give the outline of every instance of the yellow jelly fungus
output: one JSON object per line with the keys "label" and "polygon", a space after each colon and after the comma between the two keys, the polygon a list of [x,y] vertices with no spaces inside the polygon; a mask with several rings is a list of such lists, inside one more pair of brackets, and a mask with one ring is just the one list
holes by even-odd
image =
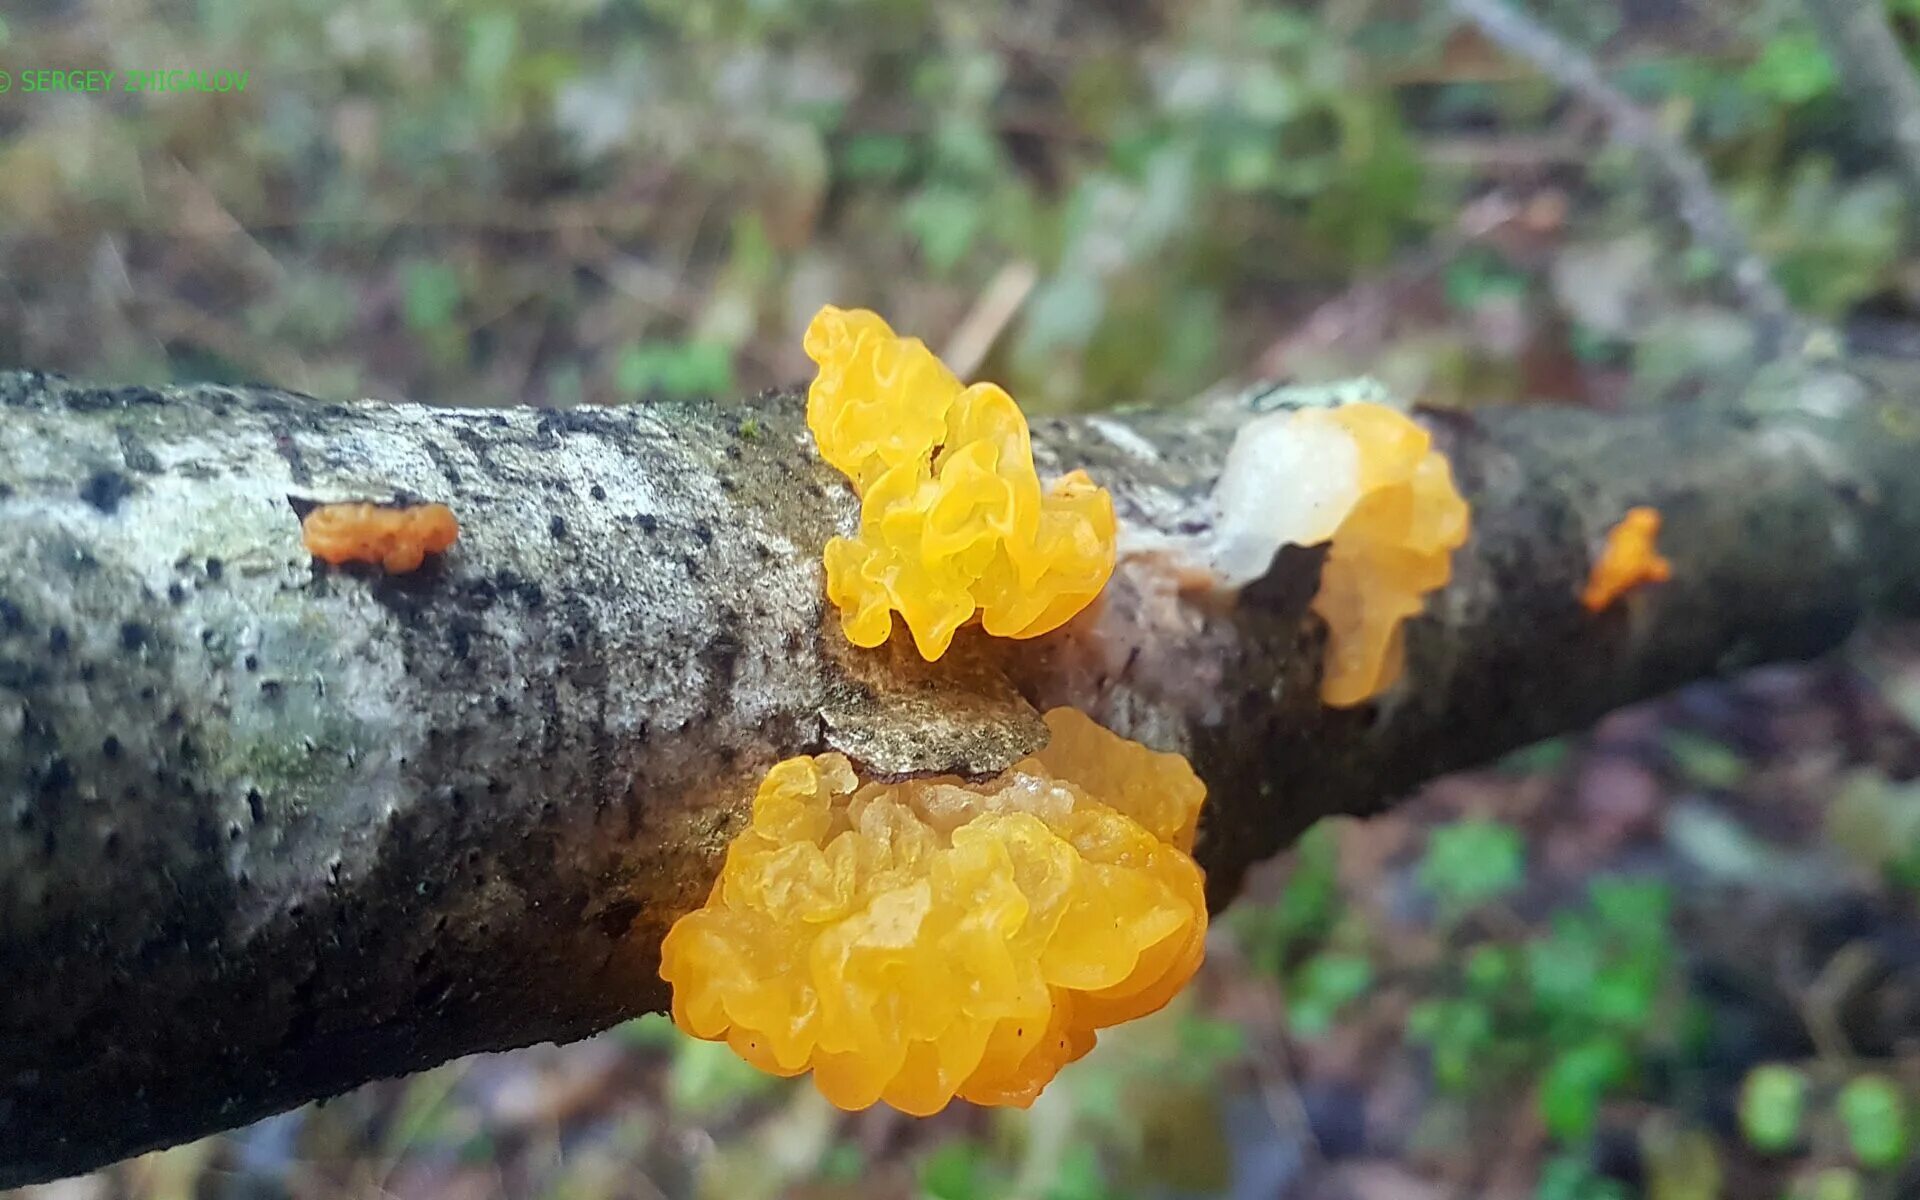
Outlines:
{"label": "yellow jelly fungus", "polygon": [[694,1037],[725,1041],[749,1063],[782,1077],[812,1069],[815,1086],[841,1109],[861,1109],[880,1100],[915,1116],[940,1111],[955,1095],[978,1104],[1027,1106],[1065,1064],[1092,1048],[1096,1030],[1158,1010],[1180,990],[1201,961],[1207,922],[1202,873],[1189,854],[1205,789],[1181,756],[1154,752],[1111,733],[1073,709],[1047,713],[1049,746],[984,784],[947,777],[863,783],[840,754],[785,759],[767,774],[754,801],[751,826],[733,841],[707,904],[676,922],[663,942],[661,974],[672,986],[674,1023]]}
{"label": "yellow jelly fungus", "polygon": [[805,334],[804,347],[819,369],[808,396],[807,420],[824,460],[849,477],[862,500],[857,534],[830,540],[824,554],[828,596],[840,610],[845,634],[856,646],[879,646],[891,633],[893,612],[901,613],[923,658],[940,659],[959,627],[977,616],[987,634],[1029,638],[1055,629],[1091,602],[1112,575],[1117,527],[1110,495],[1077,470],[1043,488],[1035,470],[1027,422],[1010,395],[994,384],[963,386],[918,338],[899,337],[874,312],[827,307],[818,312]]}
{"label": "yellow jelly fungus", "polygon": [[1432,447],[1431,436],[1404,413],[1383,405],[1358,403],[1300,413],[1300,421],[1327,421],[1348,433],[1358,450],[1358,498],[1333,533],[1319,587],[1310,607],[1328,624],[1329,639],[1322,670],[1321,694],[1324,704],[1343,707],[1359,704],[1388,688],[1404,672],[1404,622],[1422,611],[1426,594],[1445,585],[1451,577],[1451,554],[1467,540],[1470,526],[1469,507],[1456,488],[1447,459]]}
{"label": "yellow jelly fungus", "polygon": [[1655,507],[1633,507],[1609,532],[1602,553],[1593,565],[1582,598],[1582,605],[1594,614],[1603,611],[1623,594],[1644,583],[1664,582],[1672,577],[1671,562],[1657,552],[1655,544],[1662,522],[1661,514]]}
{"label": "yellow jelly fungus", "polygon": [[1452,554],[1469,536],[1470,509],[1454,485],[1449,464],[1420,425],[1397,409],[1377,403],[1357,402],[1337,406],[1292,409],[1253,419],[1239,429],[1210,498],[1210,530],[1199,549],[1212,585],[1238,589],[1265,575],[1281,545],[1330,545],[1312,607],[1330,629],[1320,691],[1325,704],[1356,705],[1388,688],[1404,671],[1404,620],[1421,612],[1425,595],[1450,580]]}

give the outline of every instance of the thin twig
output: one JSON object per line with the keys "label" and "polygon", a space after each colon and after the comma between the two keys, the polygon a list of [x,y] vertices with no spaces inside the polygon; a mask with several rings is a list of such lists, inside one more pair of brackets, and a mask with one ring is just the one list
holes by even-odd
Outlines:
{"label": "thin twig", "polygon": [[1038,272],[1032,262],[1017,260],[1003,266],[995,275],[956,328],[941,356],[961,378],[971,377],[1032,292],[1038,280]]}
{"label": "thin twig", "polygon": [[1528,61],[1556,83],[1602,114],[1614,139],[1636,150],[1656,183],[1671,194],[1679,219],[1697,242],[1716,256],[1740,305],[1757,321],[1763,352],[1770,354],[1793,341],[1801,320],[1723,202],[1702,160],[1604,77],[1592,58],[1503,0],[1449,0],[1454,11],[1502,48]]}
{"label": "thin twig", "polygon": [[1883,0],[1805,0],[1805,5],[1836,68],[1838,74],[1865,119],[1884,138],[1913,198],[1920,199],[1920,82],[1907,61],[1888,21]]}

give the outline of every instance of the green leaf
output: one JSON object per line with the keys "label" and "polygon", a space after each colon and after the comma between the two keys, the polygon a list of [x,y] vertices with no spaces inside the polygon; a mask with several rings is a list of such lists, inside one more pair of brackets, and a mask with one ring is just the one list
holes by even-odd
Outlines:
{"label": "green leaf", "polygon": [[1759,54],[1742,75],[1742,84],[1757,94],[1787,105],[1801,104],[1834,92],[1836,83],[1834,67],[1816,36],[1810,30],[1776,33],[1764,43]]}
{"label": "green leaf", "polygon": [[977,182],[992,179],[996,173],[999,161],[995,134],[977,118],[967,117],[942,120],[936,128],[930,146],[930,155],[941,178]]}
{"label": "green leaf", "polygon": [[1819,314],[1836,313],[1888,284],[1897,263],[1910,199],[1887,172],[1842,176],[1832,160],[1813,153],[1797,160],[1787,180],[1760,179],[1729,186],[1730,199],[1742,224],[1754,231],[1755,247],[1772,261],[1783,286],[1800,306]]}
{"label": "green leaf", "polygon": [[1339,843],[1337,829],[1331,821],[1320,821],[1308,830],[1297,845],[1291,870],[1282,886],[1277,905],[1283,935],[1290,938],[1322,934],[1332,924],[1340,900],[1337,875]]}
{"label": "green leaf", "polygon": [[1241,111],[1254,120],[1268,126],[1278,124],[1296,115],[1303,103],[1303,87],[1295,75],[1256,60],[1241,73],[1234,87],[1234,97]]}
{"label": "green leaf", "polygon": [[513,63],[519,44],[519,24],[512,11],[493,11],[474,15],[469,20],[464,74],[468,86],[478,92],[491,92],[499,88]]}
{"label": "green leaf", "polygon": [[1589,884],[1589,898],[1601,926],[1633,941],[1664,946],[1668,939],[1672,900],[1670,887],[1662,882],[1600,877]]}
{"label": "green leaf", "polygon": [[1827,808],[1824,826],[1828,841],[1863,866],[1878,870],[1891,885],[1909,890],[1920,890],[1920,784],[1896,785],[1878,770],[1859,770],[1850,775]]}
{"label": "green leaf", "polygon": [[1219,168],[1220,180],[1232,191],[1248,192],[1272,185],[1282,177],[1280,152],[1269,132],[1250,128],[1229,140],[1222,146]]}
{"label": "green leaf", "polygon": [[1396,105],[1381,98],[1344,92],[1336,96],[1335,111],[1340,133],[1337,159],[1331,162],[1327,189],[1313,199],[1309,222],[1313,235],[1341,248],[1356,265],[1384,263],[1413,224],[1417,199],[1428,193],[1416,144],[1403,126]]}
{"label": "green leaf", "polygon": [[1486,1068],[1486,1053],[1494,1040],[1493,1016],[1485,1005],[1465,1000],[1436,999],[1419,1003],[1409,1012],[1408,1033],[1413,1040],[1428,1046],[1435,1078],[1441,1087],[1450,1092],[1463,1093],[1491,1080]]}
{"label": "green leaf", "polygon": [[1540,1100],[1542,1116],[1549,1131],[1561,1139],[1576,1140],[1591,1132],[1601,1102],[1607,1092],[1626,1078],[1631,1068],[1631,1060],[1624,1045],[1614,1038],[1592,1040],[1558,1055],[1549,1066],[1541,1082]]}
{"label": "green leaf", "polygon": [[922,1163],[920,1174],[920,1187],[931,1200],[988,1200],[997,1195],[994,1174],[986,1160],[984,1152],[977,1144],[966,1140],[956,1140],[937,1147]]}
{"label": "green leaf", "polygon": [[1799,1182],[1788,1194],[1789,1200],[1863,1200],[1865,1190],[1863,1182],[1857,1173],[1850,1168],[1840,1167],[1830,1167],[1819,1172],[1809,1181]]}
{"label": "green leaf", "polygon": [[615,1033],[621,1041],[636,1047],[656,1047],[677,1045],[680,1035],[669,1017],[662,1013],[649,1013],[622,1023],[615,1028]]}
{"label": "green leaf", "polygon": [[1543,774],[1557,769],[1568,759],[1571,747],[1570,739],[1559,737],[1535,742],[1505,754],[1495,764],[1500,771],[1517,774]]}
{"label": "green leaf", "polygon": [[1804,1114],[1807,1079],[1800,1071],[1783,1065],[1769,1064],[1752,1069],[1744,1082],[1739,1109],[1741,1128],[1748,1142],[1757,1149],[1769,1153],[1783,1153],[1792,1147],[1798,1139]]}
{"label": "green leaf", "polygon": [[1517,953],[1510,947],[1489,943],[1476,946],[1468,955],[1464,974],[1469,990],[1481,996],[1496,996],[1504,992],[1511,984],[1518,972]]}
{"label": "green leaf", "polygon": [[1281,8],[1250,7],[1243,12],[1244,27],[1241,32],[1246,44],[1267,51],[1306,48],[1324,52],[1328,31],[1318,18],[1303,11],[1297,12]]}
{"label": "green leaf", "polygon": [[655,391],[678,398],[723,394],[733,389],[732,355],[727,347],[715,342],[695,339],[680,343],[656,341],[635,342],[623,347],[616,362],[615,385],[624,396],[635,398]]}
{"label": "green leaf", "polygon": [[1443,288],[1449,308],[1470,312],[1488,300],[1524,296],[1527,289],[1527,280],[1490,251],[1465,254],[1448,263],[1443,272]]}
{"label": "green leaf", "polygon": [[1728,789],[1735,787],[1746,778],[1748,767],[1746,760],[1733,750],[1717,740],[1680,730],[1670,730],[1665,733],[1662,740],[1667,751],[1690,783],[1711,788]]}
{"label": "green leaf", "polygon": [[1837,1099],[1837,1108],[1854,1155],[1861,1164],[1870,1168],[1888,1168],[1899,1164],[1906,1155],[1909,1140],[1908,1121],[1905,1099],[1893,1083],[1882,1076],[1869,1074],[1854,1078],[1842,1089]]}
{"label": "green leaf", "polygon": [[825,1182],[850,1184],[856,1183],[861,1179],[866,1168],[866,1154],[857,1144],[844,1141],[837,1141],[823,1153],[816,1169],[816,1176]]}
{"label": "green leaf", "polygon": [[1564,1012],[1585,1013],[1587,1000],[1603,966],[1602,950],[1592,925],[1574,914],[1558,913],[1554,918],[1552,935],[1528,945],[1525,952],[1528,984],[1536,1005],[1550,1013]]}
{"label": "green leaf", "polygon": [[1183,1061],[1197,1064],[1208,1070],[1217,1065],[1236,1060],[1244,1056],[1247,1048],[1247,1032],[1244,1026],[1236,1022],[1211,1018],[1191,1012],[1182,1013],[1179,1029],[1179,1043]]}
{"label": "green leaf", "polygon": [[765,1093],[777,1085],[777,1081],[744,1061],[725,1042],[710,1042],[689,1037],[681,1037],[668,1078],[668,1094],[676,1110],[696,1116],[715,1115],[733,1108],[745,1100]]}
{"label": "green leaf", "polygon": [[1067,357],[1066,352],[1076,352],[1092,338],[1106,310],[1107,294],[1101,280],[1090,272],[1070,269],[1044,282],[1036,289],[1027,308],[1020,349],[1021,356],[1046,363],[1048,359]]}
{"label": "green leaf", "polygon": [[1645,1191],[1650,1200],[1720,1200],[1723,1194],[1723,1173],[1720,1151],[1715,1137],[1698,1128],[1675,1125],[1663,1116],[1657,1116],[1642,1123],[1639,1140],[1646,1177]]}
{"label": "green leaf", "polygon": [[1302,943],[1323,940],[1337,923],[1341,906],[1337,874],[1338,832],[1331,820],[1313,825],[1295,846],[1287,874],[1276,897],[1268,904],[1241,903],[1228,911],[1226,922],[1246,951],[1251,965],[1262,974],[1277,976],[1297,957],[1296,948]]}
{"label": "green leaf", "polygon": [[1326,952],[1309,959],[1295,974],[1288,996],[1289,1024],[1295,1033],[1304,1037],[1315,1037],[1327,1031],[1342,1008],[1365,993],[1373,981],[1372,963],[1362,956],[1337,952]]}
{"label": "green leaf", "polygon": [[1590,1165],[1585,1158],[1573,1155],[1560,1155],[1544,1163],[1541,1168],[1536,1194],[1537,1200],[1584,1200],[1590,1194],[1589,1190],[1593,1177]]}
{"label": "green leaf", "polygon": [[1081,1143],[1067,1148],[1062,1156],[1055,1179],[1045,1194],[1047,1200],[1109,1200],[1112,1194],[1105,1181],[1097,1153],[1091,1145]]}
{"label": "green leaf", "polygon": [[546,395],[548,406],[559,408],[576,406],[585,401],[585,386],[580,365],[572,360],[550,366],[546,373]]}
{"label": "green leaf", "polygon": [[1652,1014],[1659,992],[1662,974],[1659,963],[1644,960],[1608,964],[1595,980],[1590,1002],[1590,1015],[1602,1022],[1636,1031],[1643,1028]]}
{"label": "green leaf", "polygon": [[459,277],[452,267],[440,262],[411,262],[402,267],[403,304],[404,318],[409,328],[422,332],[439,329],[448,324],[460,305],[463,293]]}
{"label": "green leaf", "polygon": [[1516,829],[1492,820],[1472,819],[1436,829],[1430,837],[1428,848],[1418,870],[1418,879],[1446,909],[1465,910],[1516,890],[1524,879],[1524,851],[1522,837]]}
{"label": "green leaf", "polygon": [[1537,1200],[1627,1200],[1629,1192],[1617,1182],[1597,1175],[1585,1155],[1563,1154],[1548,1160],[1542,1167],[1536,1194]]}
{"label": "green leaf", "polygon": [[922,190],[906,203],[901,218],[908,232],[919,242],[923,257],[936,272],[944,273],[954,267],[968,252],[981,226],[982,210],[980,200],[970,193],[946,187],[933,187]]}
{"label": "green leaf", "polygon": [[842,174],[846,179],[856,181],[889,180],[904,174],[913,163],[914,145],[905,137],[893,134],[871,133],[850,137],[840,155]]}

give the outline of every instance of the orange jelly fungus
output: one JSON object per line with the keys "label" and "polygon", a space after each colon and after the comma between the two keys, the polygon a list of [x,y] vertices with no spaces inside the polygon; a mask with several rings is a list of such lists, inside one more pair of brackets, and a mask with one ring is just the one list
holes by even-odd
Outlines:
{"label": "orange jelly fungus", "polygon": [[825,306],[805,333],[804,348],[819,368],[808,397],[807,420],[823,458],[851,480],[862,501],[856,535],[830,539],[824,554],[827,588],[851,643],[874,647],[889,638],[894,611],[902,614],[922,658],[935,661],[945,653],[957,629],[977,615],[987,634],[1013,638],[1035,637],[1061,625],[1091,602],[1109,580],[1115,561],[1116,522],[1110,495],[1077,470],[1043,488],[1034,465],[1027,422],[1012,398],[996,384],[963,385],[919,339],[897,336],[878,314]]}
{"label": "orange jelly fungus", "polygon": [[303,540],[310,554],[331,564],[358,562],[377,564],[390,573],[407,573],[419,567],[427,554],[443,552],[458,538],[459,527],[452,510],[443,504],[387,506],[362,502],[319,505],[302,519]]}
{"label": "orange jelly fungus", "polygon": [[1631,509],[1609,532],[1601,555],[1594,563],[1581,598],[1584,607],[1594,614],[1603,611],[1622,595],[1641,584],[1665,582],[1672,577],[1671,562],[1657,552],[1655,545],[1662,521],[1661,513],[1654,507],[1640,506]]}
{"label": "orange jelly fungus", "polygon": [[1425,595],[1450,581],[1452,552],[1465,543],[1470,529],[1469,507],[1455,486],[1447,459],[1432,447],[1431,434],[1402,412],[1382,405],[1357,403],[1299,414],[1302,422],[1326,421],[1348,433],[1358,451],[1357,499],[1335,529],[1312,607],[1330,629],[1321,682],[1322,701],[1331,706],[1354,706],[1384,691],[1404,673],[1405,621],[1423,611]]}
{"label": "orange jelly fungus", "polygon": [[1207,921],[1202,872],[1189,855],[1205,790],[1184,759],[1117,737],[1073,709],[1055,709],[1045,717],[1053,736],[1046,748],[984,784],[947,777],[863,783],[840,754],[785,759],[767,774],[754,801],[751,826],[734,840],[706,905],[676,921],[663,943],[661,975],[673,985],[673,1021],[693,1037],[726,1041],[745,1061],[779,1076],[808,1071],[824,1097],[844,1110],[865,1108],[880,1100],[915,1116],[940,1111],[954,1096],[982,1105],[1027,1106],[1063,1066],[1093,1047],[1096,1030],[1154,1012],[1189,980],[1202,958]]}

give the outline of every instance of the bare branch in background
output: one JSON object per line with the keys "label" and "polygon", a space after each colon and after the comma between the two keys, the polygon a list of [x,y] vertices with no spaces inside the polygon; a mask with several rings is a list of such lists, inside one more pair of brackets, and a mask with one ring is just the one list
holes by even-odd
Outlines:
{"label": "bare branch in background", "polygon": [[1842,84],[1854,100],[1866,125],[1886,140],[1889,152],[1903,175],[1910,205],[1920,205],[1920,84],[1889,23],[1883,0],[1805,0],[1805,7],[1816,26]]}
{"label": "bare branch in background", "polygon": [[1546,76],[1599,112],[1616,140],[1636,151],[1653,181],[1675,204],[1677,216],[1696,243],[1715,255],[1738,302],[1757,323],[1763,354],[1792,349],[1803,339],[1802,321],[1723,201],[1702,159],[1644,110],[1605,79],[1591,57],[1504,0],[1448,0],[1454,12],[1506,50],[1530,62]]}

